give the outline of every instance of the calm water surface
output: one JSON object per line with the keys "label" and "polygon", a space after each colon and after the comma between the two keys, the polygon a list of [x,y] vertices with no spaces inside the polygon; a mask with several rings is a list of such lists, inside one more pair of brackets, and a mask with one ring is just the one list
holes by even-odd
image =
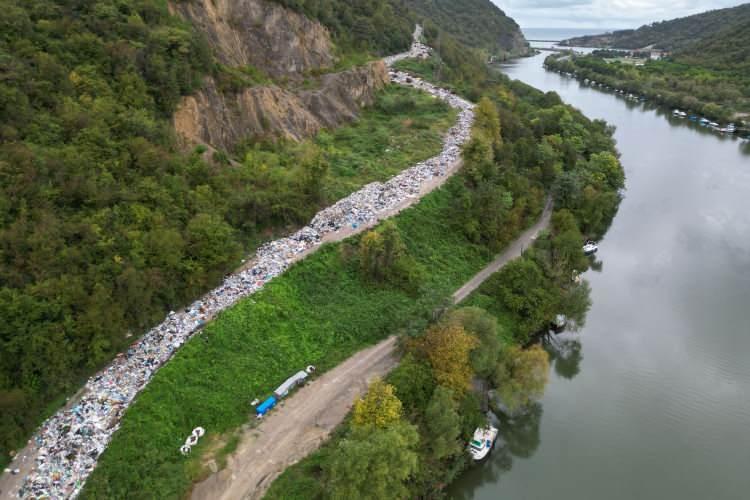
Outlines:
{"label": "calm water surface", "polygon": [[453,498],[586,500],[591,499],[750,499],[750,150],[737,140],[718,136],[654,109],[648,109],[543,70],[543,54],[505,67],[507,74],[544,91],[553,91],[592,118],[603,118],[617,127],[616,137],[627,176],[627,192],[616,219],[600,247],[601,271],[588,273],[593,303],[586,325],[579,334],[567,334],[559,340],[561,355],[554,363],[546,394],[531,415],[501,429],[506,446],[496,448],[488,462],[466,473],[449,492]]}

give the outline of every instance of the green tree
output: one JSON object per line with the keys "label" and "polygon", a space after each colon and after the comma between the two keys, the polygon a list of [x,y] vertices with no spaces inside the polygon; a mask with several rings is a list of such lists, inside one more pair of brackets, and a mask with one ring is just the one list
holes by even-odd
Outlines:
{"label": "green tree", "polygon": [[485,377],[491,376],[497,363],[501,348],[500,337],[496,318],[485,310],[477,307],[466,307],[452,311],[446,321],[460,325],[465,331],[474,335],[478,340],[478,345],[471,353],[470,357],[473,370],[478,375]]}
{"label": "green tree", "polygon": [[458,408],[453,391],[441,386],[437,386],[425,411],[425,422],[430,437],[428,445],[432,459],[440,460],[460,453],[462,447],[458,439],[461,431],[460,424],[460,417],[458,413]]}
{"label": "green tree", "polygon": [[329,495],[334,499],[341,500],[355,498],[370,500],[384,500],[408,498],[410,494],[404,483],[418,470],[418,456],[415,450],[419,440],[416,427],[406,423],[399,423],[388,428],[354,432],[338,444],[330,462],[325,465]]}
{"label": "green tree", "polygon": [[490,283],[488,287],[505,309],[512,313],[517,319],[519,340],[523,342],[532,334],[544,328],[551,319],[556,315],[557,297],[555,291],[539,266],[531,259],[521,258],[510,263],[503,268]]}
{"label": "green tree", "polygon": [[517,346],[509,346],[503,352],[493,376],[493,382],[504,405],[512,412],[524,407],[542,396],[548,379],[549,369],[549,355],[537,344],[525,350]]}

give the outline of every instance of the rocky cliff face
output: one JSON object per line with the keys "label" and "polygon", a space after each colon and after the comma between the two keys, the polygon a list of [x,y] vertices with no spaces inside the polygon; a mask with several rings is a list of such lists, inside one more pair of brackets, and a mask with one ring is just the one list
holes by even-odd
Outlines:
{"label": "rocky cliff face", "polygon": [[196,28],[203,32],[211,45],[218,60],[224,64],[233,67],[254,66],[274,77],[294,77],[311,70],[329,67],[334,63],[329,32],[325,27],[299,14],[264,0],[191,0],[170,3],[171,10],[193,24]]}
{"label": "rocky cliff face", "polygon": [[235,93],[222,92],[212,78],[206,78],[203,90],[184,98],[174,116],[175,129],[190,145],[204,144],[216,149],[231,150],[242,140],[255,136],[281,136],[295,141],[315,134],[322,128],[336,127],[356,118],[359,109],[374,102],[376,93],[388,83],[388,72],[382,62],[375,62],[360,68],[324,75],[317,80],[316,90],[293,90],[295,82],[299,82],[310,72],[331,67],[335,62],[329,33],[323,26],[289,10],[264,0],[191,0],[171,3],[171,10],[192,23],[205,34],[218,60],[230,67],[253,66],[262,69],[273,78],[290,82],[290,88],[268,85],[247,88]]}
{"label": "rocky cliff face", "polygon": [[215,148],[230,150],[239,142],[251,136],[266,135],[281,136],[294,140],[299,140],[313,135],[323,128],[336,127],[356,118],[359,109],[374,102],[377,91],[383,88],[388,81],[388,74],[383,62],[375,62],[360,68],[324,76],[319,89],[295,92],[275,86],[263,86],[248,88],[236,94],[227,95],[220,92],[212,79],[208,79],[203,90],[184,99],[174,116],[175,130],[191,143],[207,144]]}

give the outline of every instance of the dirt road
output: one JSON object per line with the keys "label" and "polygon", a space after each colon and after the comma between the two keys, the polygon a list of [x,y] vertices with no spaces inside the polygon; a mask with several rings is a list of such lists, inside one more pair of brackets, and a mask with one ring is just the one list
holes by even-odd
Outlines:
{"label": "dirt road", "polygon": [[[340,365],[306,386],[283,403],[282,407],[272,412],[257,428],[246,431],[241,438],[241,443],[236,452],[228,459],[227,467],[195,486],[192,495],[192,500],[237,499],[260,499],[271,484],[287,466],[294,464],[316,449],[344,419],[356,398],[366,390],[368,380],[388,373],[397,363],[395,337],[391,337],[377,345],[356,354]],[[531,245],[541,231],[549,225],[553,205],[549,202],[538,222],[524,233],[499,256],[453,295],[454,303],[459,303],[493,274]]]}
{"label": "dirt road", "polygon": [[549,200],[542,215],[536,224],[523,233],[502,253],[494,260],[457,291],[453,295],[453,303],[457,304],[461,302],[480,286],[485,281],[492,275],[498,271],[513,259],[520,257],[525,249],[531,246],[542,230],[546,229],[550,222],[552,210],[552,204]]}
{"label": "dirt road", "polygon": [[340,365],[305,386],[285,401],[280,408],[269,414],[258,427],[244,432],[237,450],[228,460],[227,467],[197,485],[192,492],[192,499],[216,500],[255,499],[261,498],[274,479],[288,466],[300,460],[316,449],[344,419],[356,398],[365,392],[369,381],[390,371],[397,364],[396,349],[396,337],[391,337],[375,346],[359,352]]}

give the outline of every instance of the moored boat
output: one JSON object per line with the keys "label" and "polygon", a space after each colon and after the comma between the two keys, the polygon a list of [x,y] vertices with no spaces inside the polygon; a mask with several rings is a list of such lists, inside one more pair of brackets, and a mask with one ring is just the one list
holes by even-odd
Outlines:
{"label": "moored boat", "polygon": [[489,424],[484,428],[477,428],[474,433],[473,437],[469,444],[468,449],[472,457],[475,461],[479,461],[485,458],[493,447],[498,434],[498,429]]}
{"label": "moored boat", "polygon": [[587,241],[583,246],[583,250],[584,254],[588,255],[592,255],[598,251],[598,246],[596,242],[591,241]]}

